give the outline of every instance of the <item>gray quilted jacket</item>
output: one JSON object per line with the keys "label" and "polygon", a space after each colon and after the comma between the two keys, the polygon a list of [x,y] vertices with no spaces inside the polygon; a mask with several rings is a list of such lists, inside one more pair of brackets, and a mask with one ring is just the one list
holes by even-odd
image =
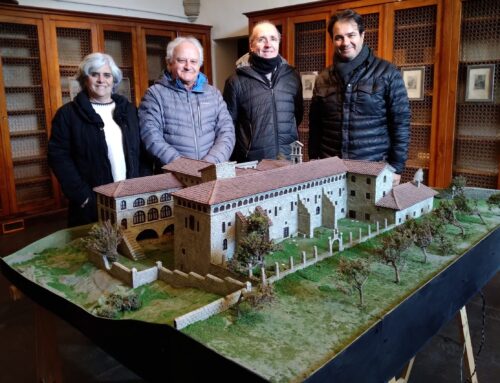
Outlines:
{"label": "gray quilted jacket", "polygon": [[140,135],[147,151],[162,165],[168,164],[180,156],[216,163],[227,161],[232,153],[235,141],[234,128],[233,123],[221,94],[216,88],[208,84],[205,76],[201,73],[191,91],[187,91],[181,83],[172,79],[169,73],[165,73],[157,82],[148,89],[140,104],[139,111]]}

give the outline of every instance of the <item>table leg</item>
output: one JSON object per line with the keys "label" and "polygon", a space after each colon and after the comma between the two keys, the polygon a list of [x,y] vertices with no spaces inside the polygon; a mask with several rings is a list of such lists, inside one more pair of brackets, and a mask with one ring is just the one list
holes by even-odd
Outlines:
{"label": "table leg", "polygon": [[57,339],[56,324],[54,315],[39,305],[35,304],[35,330],[36,366],[37,382],[42,383],[62,383],[62,371]]}

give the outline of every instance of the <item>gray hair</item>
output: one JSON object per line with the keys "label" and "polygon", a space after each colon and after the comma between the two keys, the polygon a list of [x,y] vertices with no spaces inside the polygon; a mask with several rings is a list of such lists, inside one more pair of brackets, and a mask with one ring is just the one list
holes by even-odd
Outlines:
{"label": "gray hair", "polygon": [[261,25],[267,24],[273,26],[275,29],[277,31],[279,40],[281,41],[281,34],[276,26],[271,22],[267,20],[263,20],[258,22],[253,26],[252,31],[249,37],[249,43],[251,47],[253,40],[255,40],[255,34],[254,32],[256,28],[257,27]]}
{"label": "gray hair", "polygon": [[114,90],[121,81],[123,77],[122,72],[113,59],[110,55],[104,53],[96,52],[85,56],[80,64],[76,75],[76,79],[79,83],[81,88],[85,89],[86,78],[87,79],[91,73],[99,69],[105,65],[109,65],[112,75],[114,84],[113,88]]}
{"label": "gray hair", "polygon": [[188,42],[194,45],[199,51],[200,68],[203,64],[203,48],[199,40],[192,36],[188,36],[186,37],[178,37],[168,43],[166,51],[166,59],[168,63],[171,63],[173,59],[173,53],[176,47],[184,42]]}

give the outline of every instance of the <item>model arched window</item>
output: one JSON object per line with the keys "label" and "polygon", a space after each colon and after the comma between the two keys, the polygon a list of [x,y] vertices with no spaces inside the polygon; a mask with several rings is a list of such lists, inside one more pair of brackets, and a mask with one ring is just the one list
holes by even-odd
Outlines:
{"label": "model arched window", "polygon": [[139,211],[135,213],[133,217],[133,223],[136,224],[142,223],[146,221],[146,217],[144,212],[143,211]]}
{"label": "model arched window", "polygon": [[154,195],[152,195],[148,198],[147,203],[150,204],[158,203],[158,198]]}
{"label": "model arched window", "polygon": [[133,207],[137,207],[144,206],[145,204],[145,200],[142,198],[138,198],[134,201],[133,206]]}
{"label": "model arched window", "polygon": [[122,218],[121,223],[122,228],[127,229],[127,219],[123,219]]}
{"label": "model arched window", "polygon": [[166,218],[171,216],[172,215],[172,211],[170,207],[171,206],[163,206],[161,209],[160,213],[160,217],[162,218]]}
{"label": "model arched window", "polygon": [[158,210],[155,208],[153,208],[148,211],[148,221],[157,220],[158,218]]}
{"label": "model arched window", "polygon": [[172,200],[171,199],[171,195],[169,193],[165,193],[163,194],[162,194],[160,198],[160,202],[164,202]]}
{"label": "model arched window", "polygon": [[223,250],[227,250],[227,239],[224,239],[223,242]]}
{"label": "model arched window", "polygon": [[318,207],[320,206],[316,207],[316,214],[319,215],[320,213],[320,207]]}
{"label": "model arched window", "polygon": [[126,208],[126,202],[127,201],[123,200],[120,202],[120,206],[121,210],[125,210]]}

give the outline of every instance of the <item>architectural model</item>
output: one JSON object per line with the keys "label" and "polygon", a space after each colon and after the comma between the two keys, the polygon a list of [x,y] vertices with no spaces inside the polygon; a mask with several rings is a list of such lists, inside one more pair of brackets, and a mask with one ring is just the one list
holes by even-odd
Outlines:
{"label": "architectural model", "polygon": [[125,230],[127,255],[140,258],[140,251],[135,240],[146,231],[153,230],[158,236],[167,232],[175,232],[174,243],[175,268],[185,272],[193,271],[206,275],[211,264],[224,266],[234,255],[246,216],[259,209],[267,215],[270,221],[269,239],[279,240],[298,235],[312,238],[315,228],[322,226],[336,229],[338,219],[346,217],[369,222],[383,222],[397,225],[431,211],[436,192],[418,181],[411,182],[392,187],[392,169],[388,163],[353,160],[345,160],[335,157],[302,163],[301,143],[292,144],[292,161],[266,161],[241,164],[231,162],[212,164],[207,162],[181,158],[164,167],[167,173],[148,177],[127,180],[94,188],[98,196],[99,220],[119,223]]}

